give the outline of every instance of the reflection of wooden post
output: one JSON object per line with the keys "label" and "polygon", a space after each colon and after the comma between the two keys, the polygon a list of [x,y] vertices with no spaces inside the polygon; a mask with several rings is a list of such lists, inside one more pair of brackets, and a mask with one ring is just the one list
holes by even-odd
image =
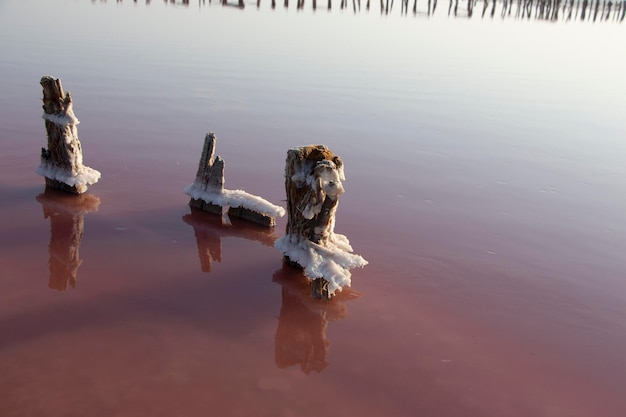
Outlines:
{"label": "reflection of wooden post", "polygon": [[45,192],[35,198],[42,204],[44,218],[50,218],[51,230],[49,249],[50,258],[49,263],[50,276],[49,281],[49,288],[61,291],[66,290],[69,284],[73,289],[77,281],[77,271],[82,262],[79,256],[79,248],[84,228],[84,214],[93,211],[97,211],[100,201],[97,197],[86,194],[77,197],[68,195],[47,187]]}
{"label": "reflection of wooden post", "polygon": [[287,287],[282,287],[282,304],[279,316],[279,321],[275,338],[275,357],[276,365],[280,368],[286,368],[299,364],[303,373],[308,374],[312,371],[322,372],[329,364],[326,359],[330,343],[326,335],[328,323],[328,317],[322,309],[316,311],[308,309],[302,302],[298,295],[291,293]]}
{"label": "reflection of wooden post", "polygon": [[213,261],[221,262],[221,252],[222,248],[220,236],[216,233],[211,224],[217,222],[214,226],[222,225],[221,219],[208,215],[203,219],[201,215],[192,207],[192,212],[183,217],[184,222],[191,225],[194,229],[194,233],[196,238],[198,254],[202,272],[211,272]]}
{"label": "reflection of wooden post", "polygon": [[212,261],[221,262],[221,241],[222,237],[237,237],[246,239],[252,241],[256,241],[266,246],[273,246],[276,237],[273,233],[273,230],[265,227],[233,218],[230,224],[224,224],[219,217],[204,212],[191,206],[191,213],[183,216],[183,221],[193,227],[196,239],[202,272],[210,272],[212,268]]}
{"label": "reflection of wooden post", "polygon": [[288,219],[286,235],[277,241],[276,246],[286,256],[289,261],[304,268],[305,275],[313,280],[313,297],[330,298],[335,291],[350,285],[350,268],[367,265],[367,261],[358,255],[351,254],[352,250],[346,237],[334,233],[335,217],[339,195],[344,192],[342,181],[345,180],[342,160],[323,145],[309,145],[288,150],[285,171],[285,184],[287,197]]}
{"label": "reflection of wooden post", "polygon": [[87,189],[87,185],[96,183],[100,177],[100,172],[83,165],[82,149],[77,132],[78,120],[74,114],[72,107],[72,99],[69,92],[64,93],[60,80],[45,75],[40,82],[43,88],[43,104],[45,124],[48,141],[48,149],[42,148],[41,163],[37,170],[38,173],[46,178],[46,185],[76,194],[84,193]]}
{"label": "reflection of wooden post", "polygon": [[279,316],[279,321],[275,337],[275,357],[276,365],[280,368],[285,368],[295,365],[299,365],[303,373],[308,374],[312,371],[322,372],[329,365],[327,358],[330,342],[327,337],[328,322],[341,319],[347,316],[347,308],[344,302],[360,297],[359,293],[346,289],[331,303],[320,300],[312,300],[309,295],[309,285],[305,277],[300,273],[292,268],[284,266],[274,274],[273,281],[281,285],[282,289],[282,303]]}

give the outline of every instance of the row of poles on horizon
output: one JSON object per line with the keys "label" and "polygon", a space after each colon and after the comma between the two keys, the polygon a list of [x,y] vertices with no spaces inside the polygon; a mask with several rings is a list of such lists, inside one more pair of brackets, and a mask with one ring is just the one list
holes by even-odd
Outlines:
{"label": "row of poles on horizon", "polygon": [[[493,18],[496,14],[496,5],[500,5],[499,12],[500,18],[513,17],[520,19],[532,19],[554,21],[562,20],[599,21],[605,21],[622,22],[626,15],[626,0],[499,0],[466,0],[449,0],[448,9],[448,16],[463,17],[470,18],[478,13],[483,18],[487,14]],[[420,0],[426,4],[426,10],[418,10],[418,0],[410,0],[397,0],[401,5],[401,14],[408,14],[410,7],[413,14],[431,16],[437,8],[437,0]],[[395,0],[351,0],[353,12],[360,11],[363,1],[365,10],[370,10],[371,3],[380,3],[381,14],[388,14],[392,11]],[[216,4],[244,9],[247,3],[243,0],[215,0]],[[190,0],[164,0],[165,3],[189,6]],[[340,10],[349,8],[348,0],[338,0]],[[320,4],[326,3],[326,10],[332,10],[332,0],[319,0]],[[303,9],[305,5],[305,0],[295,0],[297,9]],[[318,9],[318,0],[311,0],[313,11]],[[198,0],[199,5],[211,4],[211,0]],[[289,0],[278,0],[283,3],[285,8],[289,8]],[[277,8],[277,0],[271,0],[272,9]],[[261,0],[251,0],[256,2],[257,9],[261,4]],[[152,0],[145,0],[146,5],[150,4]],[[94,1],[106,2],[106,0],[91,0]],[[115,0],[120,4],[124,0]],[[139,1],[133,0],[134,4]],[[479,10],[476,14],[474,9]]]}

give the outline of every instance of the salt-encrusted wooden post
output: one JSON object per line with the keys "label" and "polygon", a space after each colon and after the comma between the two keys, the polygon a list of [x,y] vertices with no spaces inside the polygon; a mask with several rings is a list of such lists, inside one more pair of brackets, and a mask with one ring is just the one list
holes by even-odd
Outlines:
{"label": "salt-encrusted wooden post", "polygon": [[[204,192],[213,190],[221,192],[224,188],[224,160],[219,156],[215,157],[215,147],[216,137],[213,132],[209,132],[206,136],[195,180],[193,184],[195,185],[195,190]],[[188,205],[217,214],[222,214],[222,206],[205,201],[200,198],[194,198],[193,195]]]}
{"label": "salt-encrusted wooden post", "polygon": [[87,185],[95,184],[101,176],[100,172],[83,165],[82,147],[77,135],[77,126],[79,122],[74,114],[72,100],[70,92],[64,92],[60,80],[49,76],[43,76],[40,82],[43,88],[43,106],[48,149],[42,147],[41,156],[41,163],[36,172],[45,177],[47,186],[76,194],[83,194],[87,189]]}
{"label": "salt-encrusted wooden post", "polygon": [[228,216],[242,218],[272,228],[275,224],[275,217],[282,217],[286,211],[281,207],[277,206],[262,198],[248,193],[242,190],[228,190],[224,188],[224,160],[215,154],[216,135],[210,131],[205,137],[203,149],[195,181],[183,190],[191,197],[189,205],[211,213],[221,214],[226,210]]}
{"label": "salt-encrusted wooden post", "polygon": [[324,145],[310,145],[291,149],[287,153],[285,173],[285,184],[287,199],[288,222],[285,236],[278,239],[275,245],[286,257],[290,263],[296,264],[302,267],[306,276],[312,280],[312,295],[316,298],[331,298],[333,294],[344,286],[350,286],[350,268],[367,265],[367,261],[360,256],[351,253],[352,249],[347,238],[342,235],[334,233],[335,217],[339,195],[345,191],[341,182],[345,180],[343,162]]}
{"label": "salt-encrusted wooden post", "polygon": [[64,291],[69,286],[76,287],[78,268],[82,262],[79,256],[79,249],[84,228],[84,215],[93,211],[97,211],[100,201],[97,197],[87,194],[75,196],[47,187],[45,192],[35,198],[42,206],[44,218],[49,218],[51,230],[49,249],[49,288]]}

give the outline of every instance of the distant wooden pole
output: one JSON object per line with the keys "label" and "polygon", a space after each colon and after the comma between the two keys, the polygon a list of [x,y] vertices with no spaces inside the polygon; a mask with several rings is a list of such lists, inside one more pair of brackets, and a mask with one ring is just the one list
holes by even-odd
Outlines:
{"label": "distant wooden pole", "polygon": [[97,182],[101,174],[97,171],[83,165],[82,147],[77,135],[77,126],[79,122],[73,111],[73,104],[70,92],[64,92],[60,80],[49,76],[43,76],[40,83],[43,88],[43,106],[48,149],[42,147],[41,158],[41,164],[37,170],[39,174],[45,177],[47,186],[76,194],[83,194],[87,189],[87,185],[93,184]]}

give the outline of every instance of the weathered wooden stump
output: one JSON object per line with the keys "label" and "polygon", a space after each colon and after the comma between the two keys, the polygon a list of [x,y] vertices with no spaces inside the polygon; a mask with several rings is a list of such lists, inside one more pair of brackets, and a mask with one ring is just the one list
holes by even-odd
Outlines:
{"label": "weathered wooden stump", "polygon": [[285,173],[285,184],[287,199],[288,222],[286,229],[286,235],[277,240],[275,245],[285,256],[288,262],[302,267],[306,276],[311,280],[312,296],[316,298],[331,298],[335,292],[351,283],[349,268],[366,266],[367,261],[360,256],[353,253],[347,237],[334,233],[335,217],[339,196],[345,191],[341,182],[345,180],[343,162],[324,145],[311,145],[291,149],[287,153]]}
{"label": "weathered wooden stump", "polygon": [[51,231],[49,247],[49,288],[64,291],[70,286],[75,288],[77,280],[78,269],[82,262],[79,255],[79,248],[84,229],[84,215],[93,211],[97,211],[100,201],[97,197],[87,194],[74,196],[47,186],[45,192],[35,198],[42,206],[44,218],[50,218]]}
{"label": "weathered wooden stump", "polygon": [[277,206],[262,198],[248,193],[242,190],[228,190],[224,188],[224,160],[215,154],[216,135],[210,131],[205,138],[204,145],[195,181],[184,190],[191,198],[189,205],[216,214],[227,214],[228,216],[242,218],[272,228],[275,224],[275,217],[281,217],[286,213],[282,207]]}
{"label": "weathered wooden stump", "polygon": [[47,135],[47,149],[42,147],[41,156],[41,163],[36,172],[45,177],[47,186],[76,194],[83,194],[87,189],[87,185],[95,184],[99,180],[101,173],[84,165],[81,144],[78,138],[77,129],[79,122],[74,114],[72,100],[70,92],[64,92],[60,80],[45,75],[40,82],[43,88],[43,104],[45,124]]}

